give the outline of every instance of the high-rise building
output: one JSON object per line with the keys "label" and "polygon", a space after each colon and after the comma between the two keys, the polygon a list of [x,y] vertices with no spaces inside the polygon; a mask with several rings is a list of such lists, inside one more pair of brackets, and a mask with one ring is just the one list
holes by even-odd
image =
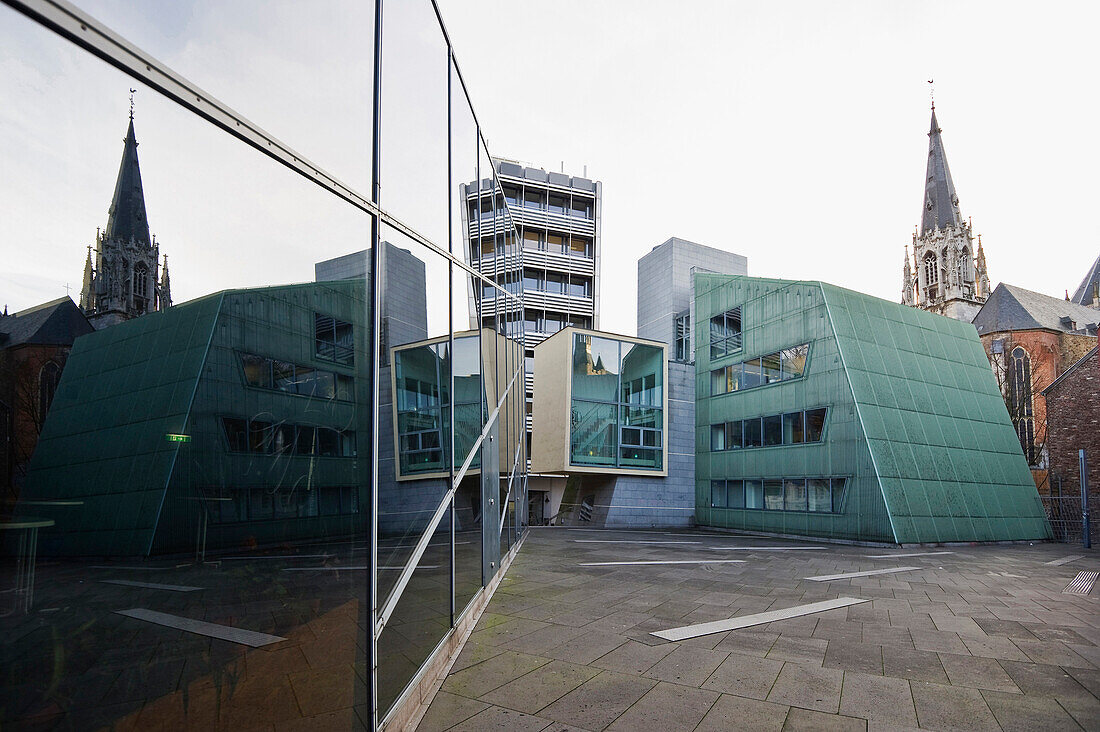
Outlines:
{"label": "high-rise building", "polygon": [[975,252],[971,222],[962,218],[957,194],[946,158],[941,132],[933,105],[921,222],[919,231],[914,233],[912,261],[907,250],[903,270],[902,303],[970,323],[989,295],[990,289],[984,254],[979,235]]}
{"label": "high-rise building", "polygon": [[[499,285],[522,298],[522,312],[500,313],[494,288],[470,282],[470,328],[499,328],[522,317],[526,365],[527,456],[531,455],[531,416],[533,408],[534,346],[566,327],[599,329],[599,314],[602,183],[585,178],[533,168],[496,158],[493,165],[508,209],[492,198],[493,184],[489,180],[464,185],[463,233],[466,260]],[[535,521],[548,521],[557,512],[565,486],[565,477],[533,474],[529,478],[530,505]],[[502,233],[513,229],[518,240]]]}
{"label": "high-rise building", "polygon": [[79,304],[93,325],[99,329],[157,310],[163,310],[172,305],[166,255],[161,271],[158,244],[149,229],[137,152],[132,108],[122,157],[106,228],[97,232],[94,264],[90,245],[87,255]]}

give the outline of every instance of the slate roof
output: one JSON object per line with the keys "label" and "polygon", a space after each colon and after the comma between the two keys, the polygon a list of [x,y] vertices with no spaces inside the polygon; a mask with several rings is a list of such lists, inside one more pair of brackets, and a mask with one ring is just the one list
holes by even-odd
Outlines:
{"label": "slate roof", "polygon": [[0,347],[8,348],[20,345],[71,345],[77,337],[92,332],[94,329],[74,302],[67,296],[6,316],[0,316]]}
{"label": "slate roof", "polygon": [[1082,305],[1090,305],[1092,301],[1094,290],[1100,286],[1100,256],[1092,265],[1071,298],[1072,302]]}
{"label": "slate roof", "polygon": [[932,230],[960,224],[962,219],[957,196],[946,158],[941,133],[933,106],[932,111],[928,160],[926,172],[924,201],[922,202],[921,235]]}
{"label": "slate roof", "polygon": [[[1012,285],[1000,283],[975,317],[973,323],[979,334],[1008,331],[1043,329],[1065,332],[1084,332],[1086,325],[1100,323],[1100,311],[1058,298],[1049,296]],[[1068,317],[1075,323],[1073,328],[1063,323],[1062,318]]]}
{"label": "slate roof", "polygon": [[117,238],[127,242],[133,239],[146,245],[150,245],[150,238],[137,152],[137,145],[133,121],[131,116],[124,144],[124,151],[109,212],[109,218],[105,233],[106,238]]}

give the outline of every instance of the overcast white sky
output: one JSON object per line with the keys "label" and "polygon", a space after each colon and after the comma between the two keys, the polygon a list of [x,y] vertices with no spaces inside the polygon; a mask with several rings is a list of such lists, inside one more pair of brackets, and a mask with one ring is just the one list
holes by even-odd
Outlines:
{"label": "overcast white sky", "polygon": [[[928,78],[935,78],[937,112],[963,213],[982,235],[991,278],[1057,296],[1073,289],[1100,252],[1093,208],[1099,199],[1097,6],[1093,3],[915,2],[543,2],[440,0],[456,53],[492,153],[603,181],[603,329],[634,332],[637,258],[672,235],[745,254],[752,275],[820,279],[896,301],[900,296],[902,256],[919,217],[929,121]],[[369,188],[371,10],[367,2],[147,2],[77,0],[93,15],[365,193]],[[20,309],[79,290],[85,248],[105,221],[126,127],[128,79],[2,6],[0,13],[0,186],[4,226],[0,239],[0,304]],[[170,261],[176,302],[220,289],[312,279],[312,262],[363,247],[369,230],[364,218],[137,84],[136,123],[149,220]],[[392,1],[394,50],[384,66],[391,109],[383,203],[436,237],[446,220],[423,218],[447,189],[441,139],[425,139],[442,127],[443,63],[410,4]],[[444,275],[432,264],[429,287]],[[471,169],[472,152],[455,167]]]}

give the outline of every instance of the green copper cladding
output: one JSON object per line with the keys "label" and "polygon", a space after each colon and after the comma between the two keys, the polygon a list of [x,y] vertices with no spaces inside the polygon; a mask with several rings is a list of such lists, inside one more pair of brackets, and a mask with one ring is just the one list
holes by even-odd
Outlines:
{"label": "green copper cladding", "polygon": [[[853,540],[916,543],[1041,539],[1049,537],[1049,526],[980,341],[969,324],[822,283],[702,274],[696,276],[696,468],[697,520],[703,525]],[[772,417],[825,407],[827,411],[821,441],[793,443],[785,436],[776,444],[737,449],[711,441],[713,426],[763,421],[765,433]],[[789,507],[800,496],[799,481],[810,480],[811,491],[825,479],[844,479],[844,491],[833,490],[833,509],[794,510],[715,507],[726,486],[712,486],[712,481],[729,481],[749,499],[752,481],[782,485]],[[742,347],[711,361],[711,320],[741,306]],[[775,363],[767,357],[804,343],[810,346],[803,373],[792,378],[758,378],[749,364],[764,356],[760,370],[766,375]],[[731,386],[728,365],[748,383]],[[782,496],[774,496],[773,507],[783,506]],[[729,338],[720,326],[716,337]]]}

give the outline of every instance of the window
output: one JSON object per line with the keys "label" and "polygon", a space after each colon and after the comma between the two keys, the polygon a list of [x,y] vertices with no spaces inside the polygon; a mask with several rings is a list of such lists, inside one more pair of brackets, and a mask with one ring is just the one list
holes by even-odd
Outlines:
{"label": "window", "polygon": [[924,258],[924,266],[926,285],[930,287],[938,283],[938,266],[936,256],[934,252],[928,252]]}
{"label": "window", "polygon": [[570,240],[568,253],[572,256],[585,257],[591,257],[591,241],[583,237],[573,236]]}
{"label": "window", "polygon": [[711,451],[719,451],[727,449],[726,442],[726,423],[711,425]]}
{"label": "window", "polygon": [[276,424],[264,421],[227,417],[221,419],[230,452],[307,456],[314,455],[333,457],[354,457],[356,453],[356,432],[300,425],[283,422]]}
{"label": "window", "polygon": [[48,412],[54,398],[61,375],[61,367],[53,361],[49,361],[43,365],[39,375],[39,423],[43,420]]}
{"label": "window", "polygon": [[253,387],[283,391],[287,393],[329,400],[334,399],[349,401],[354,398],[354,381],[353,377],[322,370],[245,353],[239,354],[246,384]]}
{"label": "window", "polygon": [[566,213],[567,203],[565,196],[558,194],[551,194],[549,197],[549,210],[555,213],[564,214]]}
{"label": "window", "polygon": [[744,362],[743,368],[742,389],[753,388],[764,384],[761,368],[760,359],[755,359]]}
{"label": "window", "polygon": [[557,254],[565,254],[567,251],[567,245],[564,237],[558,234],[548,233],[546,236],[546,251]]}
{"label": "window", "polygon": [[739,449],[743,447],[743,435],[742,422],[738,420],[728,423],[726,427],[726,443],[727,449]]}
{"label": "window", "polygon": [[722,480],[716,480],[711,482],[711,507],[726,507],[726,481]]}
{"label": "window", "polygon": [[515,206],[518,202],[518,190],[515,186],[502,186],[505,200],[508,205]]}
{"label": "window", "polygon": [[318,359],[331,361],[348,366],[354,365],[354,348],[353,327],[350,323],[320,314],[315,314],[315,354]]}
{"label": "window", "polygon": [[771,415],[762,418],[763,426],[763,442],[765,446],[773,446],[783,444],[783,439],[782,420],[781,415]]}
{"label": "window", "polygon": [[593,218],[594,204],[594,199],[581,196],[573,196],[571,204],[571,212],[573,216],[589,219]]}
{"label": "window", "polygon": [[576,297],[589,297],[590,280],[586,278],[574,276],[570,276],[568,287],[568,295]]}
{"label": "window", "polygon": [[958,254],[957,265],[957,278],[960,284],[968,283],[974,280],[970,264],[970,255],[968,250],[965,246]]}
{"label": "window", "polygon": [[249,452],[258,453],[267,453],[271,451],[273,431],[273,426],[270,422],[254,421],[250,421],[248,429],[248,446]]}
{"label": "window", "polygon": [[764,480],[764,508],[767,510],[783,510],[784,506],[783,480]]}
{"label": "window", "polygon": [[745,503],[743,482],[739,480],[728,480],[726,483],[726,495],[727,507],[732,508],[745,508]]}
{"label": "window", "polygon": [[1030,466],[1036,463],[1034,440],[1034,425],[1032,389],[1030,367],[1030,359],[1026,351],[1018,346],[1011,351],[1008,369],[1008,405],[1011,419],[1016,430],[1023,453]]}
{"label": "window", "polygon": [[763,438],[761,422],[760,418],[756,418],[742,421],[743,430],[744,448],[762,447],[763,442]]}
{"label": "window", "polygon": [[805,479],[798,478],[796,479],[784,479],[783,483],[784,489],[784,510],[791,511],[807,511],[807,488]]}
{"label": "window", "polygon": [[825,477],[789,477],[776,479],[711,480],[711,506],[715,508],[753,509],[758,510],[819,513],[841,513],[846,483],[845,477],[829,478]]}
{"label": "window", "polygon": [[525,229],[523,233],[523,248],[529,250],[537,250],[541,248],[542,242],[542,234],[538,231],[534,231]]}
{"label": "window", "polygon": [[804,441],[803,424],[803,412],[794,412],[783,415],[783,440],[784,444],[799,444]]}
{"label": "window", "polygon": [[830,484],[828,479],[820,478],[812,478],[807,480],[808,510],[812,512],[830,512],[833,510],[830,490]]}
{"label": "window", "polygon": [[542,192],[537,190],[526,190],[524,193],[523,205],[525,208],[538,209],[544,208],[545,202],[545,198]]}
{"label": "window", "polygon": [[782,376],[783,380],[798,378],[804,375],[807,357],[809,348],[808,344],[804,344],[786,349],[780,350],[779,357],[781,362]]}
{"label": "window", "polygon": [[223,418],[223,424],[230,452],[248,452],[248,425],[247,420],[231,418]]}
{"label": "window", "polygon": [[745,504],[745,508],[760,509],[764,509],[763,488],[763,482],[760,480],[744,480]]}
{"label": "window", "polygon": [[719,359],[740,350],[742,342],[741,308],[738,306],[710,319],[710,328],[711,360]]}
{"label": "window", "polygon": [[691,362],[690,343],[690,312],[686,312],[675,316],[674,329],[674,358],[676,361],[687,362]]}
{"label": "window", "polygon": [[763,384],[775,383],[781,380],[780,357],[780,353],[774,353],[766,356],[762,356],[760,360],[761,366],[761,380]]}
{"label": "window", "polygon": [[819,442],[822,440],[826,414],[826,407],[806,411],[805,425],[805,442]]}

